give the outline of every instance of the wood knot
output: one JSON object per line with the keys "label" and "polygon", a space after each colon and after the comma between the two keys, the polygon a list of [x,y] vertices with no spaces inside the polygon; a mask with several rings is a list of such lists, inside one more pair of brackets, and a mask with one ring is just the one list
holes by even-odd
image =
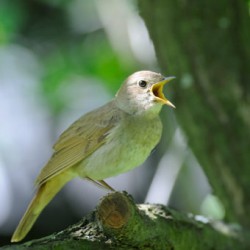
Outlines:
{"label": "wood knot", "polygon": [[125,225],[130,217],[129,200],[125,195],[119,192],[115,192],[105,196],[97,208],[97,216],[99,221],[102,225],[102,226],[115,229],[119,229]]}

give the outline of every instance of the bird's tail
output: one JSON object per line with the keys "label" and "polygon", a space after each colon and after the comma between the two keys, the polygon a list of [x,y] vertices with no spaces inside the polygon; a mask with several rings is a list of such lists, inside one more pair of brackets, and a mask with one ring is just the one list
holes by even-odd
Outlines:
{"label": "bird's tail", "polygon": [[72,177],[67,174],[67,172],[63,172],[49,180],[40,186],[37,192],[30,203],[26,211],[18,225],[11,239],[11,242],[17,242],[22,240],[27,234],[30,230],[40,214],[44,208],[51,200],[60,190]]}

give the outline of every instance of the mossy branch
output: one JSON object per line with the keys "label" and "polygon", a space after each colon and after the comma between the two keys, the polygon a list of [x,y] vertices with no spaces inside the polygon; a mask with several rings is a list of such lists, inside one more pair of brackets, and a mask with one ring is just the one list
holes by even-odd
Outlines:
{"label": "mossy branch", "polygon": [[40,239],[27,242],[22,244],[3,247],[2,249],[9,250],[18,249],[22,250],[27,249],[34,249],[38,250],[49,249],[124,249],[170,249],[233,249],[246,249],[241,247],[241,245],[246,246],[246,242],[242,243],[247,237],[242,236],[240,231],[231,226],[223,224],[222,222],[212,222],[202,217],[204,222],[192,215],[186,215],[161,205],[154,205],[148,204],[136,205],[131,196],[124,192],[113,192],[104,197],[95,210],[76,224],[69,227],[65,230]]}

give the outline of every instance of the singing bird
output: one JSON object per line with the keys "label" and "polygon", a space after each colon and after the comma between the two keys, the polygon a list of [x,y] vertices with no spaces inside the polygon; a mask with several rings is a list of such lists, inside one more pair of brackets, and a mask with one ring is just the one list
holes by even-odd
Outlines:
{"label": "singing bird", "polygon": [[54,146],[54,152],[47,164],[41,171],[36,180],[36,184],[39,188],[18,225],[11,239],[12,242],[17,242],[23,239],[27,234],[44,208],[68,181],[76,177],[86,178],[105,188],[113,190],[104,180],[105,179],[128,171],[143,163],[160,140],[162,131],[162,124],[159,115],[160,110],[164,104],[175,107],[163,94],[163,86],[175,77],[165,77],[158,73],[150,71],[140,71],[131,75],[126,79],[117,93],[114,99],[103,106],[92,111],[84,115],[70,126],[67,130],[63,132]]}

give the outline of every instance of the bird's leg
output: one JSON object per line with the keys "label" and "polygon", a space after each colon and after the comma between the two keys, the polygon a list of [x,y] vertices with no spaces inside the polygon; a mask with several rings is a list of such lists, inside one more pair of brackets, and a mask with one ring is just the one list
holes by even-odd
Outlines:
{"label": "bird's leg", "polygon": [[108,184],[103,180],[94,180],[88,177],[86,177],[86,179],[92,182],[98,186],[102,188],[104,188],[111,191],[115,191],[115,189],[114,189]]}
{"label": "bird's leg", "polygon": [[115,191],[115,189],[113,188],[103,180],[98,180],[97,182],[102,186],[111,191]]}

